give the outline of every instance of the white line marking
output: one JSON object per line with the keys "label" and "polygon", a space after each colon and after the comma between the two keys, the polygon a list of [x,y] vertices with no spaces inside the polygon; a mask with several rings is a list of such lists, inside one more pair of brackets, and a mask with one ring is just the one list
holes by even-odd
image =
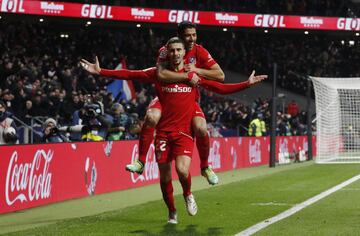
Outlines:
{"label": "white line marking", "polygon": [[273,202],[269,202],[265,203],[252,203],[251,205],[266,206],[282,206],[286,205],[293,206],[294,204],[285,203]]}
{"label": "white line marking", "polygon": [[290,216],[310,205],[328,196],[333,193],[350,184],[360,179],[360,175],[357,175],[343,182],[338,185],[331,188],[305,201],[271,218],[265,220],[257,224],[252,226],[237,234],[234,236],[246,236],[251,235],[265,228],[270,225]]}

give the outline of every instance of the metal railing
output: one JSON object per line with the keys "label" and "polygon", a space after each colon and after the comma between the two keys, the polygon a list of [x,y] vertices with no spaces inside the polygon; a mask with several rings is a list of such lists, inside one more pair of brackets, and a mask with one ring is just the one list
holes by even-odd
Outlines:
{"label": "metal railing", "polygon": [[18,126],[18,129],[22,129],[23,127],[23,135],[22,139],[24,144],[33,144],[34,142],[34,135],[37,133],[39,133],[39,131],[37,131],[33,128],[36,126],[37,123],[39,126],[42,126],[44,122],[48,117],[39,116],[33,117],[31,118],[30,125],[27,124],[15,115],[12,115],[11,118],[15,120],[21,126]]}

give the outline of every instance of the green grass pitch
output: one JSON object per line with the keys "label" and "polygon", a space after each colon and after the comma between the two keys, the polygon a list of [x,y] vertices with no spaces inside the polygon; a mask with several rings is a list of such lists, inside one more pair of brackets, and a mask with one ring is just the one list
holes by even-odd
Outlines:
{"label": "green grass pitch", "polygon": [[[161,199],[160,189],[158,185],[75,200],[65,202],[0,216],[0,233],[6,233],[10,235],[137,235],[143,236],[148,235],[233,235],[259,222],[276,215],[360,173],[360,165],[351,164],[318,165],[311,162],[300,164],[295,164],[273,168],[261,167],[245,169],[223,173],[219,175],[221,182],[218,186],[209,187],[202,177],[194,178],[194,194],[198,203],[199,211],[197,215],[193,217],[187,216],[179,184],[175,182],[176,203],[179,221],[178,225],[166,225],[167,211]],[[360,227],[357,223],[360,215],[360,183],[356,182],[293,215],[260,231],[255,235],[359,235]]]}

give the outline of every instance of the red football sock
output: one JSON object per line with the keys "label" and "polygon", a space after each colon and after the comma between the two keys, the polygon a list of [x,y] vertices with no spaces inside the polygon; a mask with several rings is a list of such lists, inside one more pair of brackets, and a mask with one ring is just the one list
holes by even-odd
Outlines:
{"label": "red football sock", "polygon": [[207,134],[203,137],[196,137],[196,145],[199,153],[200,159],[200,168],[203,169],[209,166],[208,161],[210,146],[210,139],[208,134]]}
{"label": "red football sock", "polygon": [[175,204],[174,205],[173,188],[172,181],[170,181],[166,183],[160,182],[161,190],[163,195],[163,199],[167,206],[169,210],[169,212],[173,212],[176,211]]}
{"label": "red football sock", "polygon": [[154,135],[155,129],[150,127],[148,127],[145,125],[144,124],[140,133],[139,144],[139,161],[141,161],[144,165],[146,162],[146,157],[150,146],[154,139]]}
{"label": "red football sock", "polygon": [[189,173],[187,178],[183,179],[185,178],[180,178],[180,177],[179,175],[179,180],[181,184],[183,191],[183,195],[185,198],[191,194],[191,174]]}

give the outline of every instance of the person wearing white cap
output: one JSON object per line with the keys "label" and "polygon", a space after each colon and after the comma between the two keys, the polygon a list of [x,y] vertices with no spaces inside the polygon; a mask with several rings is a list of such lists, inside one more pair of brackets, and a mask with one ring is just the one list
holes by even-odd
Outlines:
{"label": "person wearing white cap", "polygon": [[66,142],[69,141],[67,137],[59,132],[59,129],[57,128],[57,124],[56,120],[52,118],[48,118],[43,124],[43,136],[42,141],[48,143]]}

